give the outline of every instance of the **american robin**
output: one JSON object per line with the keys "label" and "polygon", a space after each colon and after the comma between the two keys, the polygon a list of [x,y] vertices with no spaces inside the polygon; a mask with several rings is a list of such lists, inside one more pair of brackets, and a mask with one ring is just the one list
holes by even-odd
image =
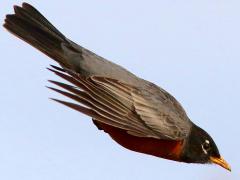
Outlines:
{"label": "american robin", "polygon": [[7,15],[3,26],[10,32],[21,39],[25,41],[59,63],[61,67],[52,66],[49,70],[69,82],[69,84],[53,81],[49,81],[65,90],[65,91],[50,87],[53,90],[76,101],[75,103],[52,99],[91,117],[96,126],[110,135],[117,143],[130,150],[172,160],[189,163],[215,163],[229,170],[232,170],[225,160],[221,157],[217,147],[210,135],[191,121],[178,101],[171,95],[163,89],[152,83],[142,79],[136,76],[122,67],[107,60],[80,46],[67,38],[60,32],[37,10],[27,3],[23,3],[22,7],[14,6],[15,14]]}

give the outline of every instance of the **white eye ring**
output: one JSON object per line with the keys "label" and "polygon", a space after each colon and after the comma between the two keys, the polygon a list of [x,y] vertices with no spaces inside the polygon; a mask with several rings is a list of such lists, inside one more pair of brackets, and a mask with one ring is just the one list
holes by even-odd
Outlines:
{"label": "white eye ring", "polygon": [[201,145],[202,147],[203,152],[206,154],[208,154],[208,150],[210,149],[205,149],[205,147],[204,147],[207,143],[207,145],[211,145],[210,144],[209,140],[205,140],[205,142]]}

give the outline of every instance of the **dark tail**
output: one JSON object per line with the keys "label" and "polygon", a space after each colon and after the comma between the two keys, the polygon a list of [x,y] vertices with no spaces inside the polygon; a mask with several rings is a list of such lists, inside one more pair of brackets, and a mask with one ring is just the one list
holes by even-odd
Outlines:
{"label": "dark tail", "polygon": [[7,15],[3,26],[10,32],[25,41],[53,59],[62,65],[68,67],[67,61],[64,56],[64,51],[63,53],[62,45],[68,46],[69,42],[62,33],[57,30],[40,12],[30,5],[26,3],[23,3],[22,6],[23,7],[15,6],[14,7],[15,14]]}

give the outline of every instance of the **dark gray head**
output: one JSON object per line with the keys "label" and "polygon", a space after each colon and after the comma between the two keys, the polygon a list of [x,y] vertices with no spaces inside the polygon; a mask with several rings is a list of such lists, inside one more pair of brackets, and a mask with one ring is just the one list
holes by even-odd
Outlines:
{"label": "dark gray head", "polygon": [[181,158],[184,162],[191,163],[214,163],[219,165],[229,170],[230,170],[230,166],[221,157],[218,149],[215,143],[209,134],[199,127],[195,125],[193,125],[192,129],[187,141],[186,142],[183,153]]}

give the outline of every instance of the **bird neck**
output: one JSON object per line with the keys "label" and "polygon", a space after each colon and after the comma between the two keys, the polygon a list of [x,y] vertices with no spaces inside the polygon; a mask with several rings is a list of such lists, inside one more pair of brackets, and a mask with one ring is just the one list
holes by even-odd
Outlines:
{"label": "bird neck", "polygon": [[201,141],[200,143],[201,137],[201,133],[203,130],[199,127],[197,125],[193,124],[189,135],[185,142],[181,157],[181,160],[188,163],[201,163],[203,162],[199,161],[199,154],[201,154],[202,149],[200,147]]}

